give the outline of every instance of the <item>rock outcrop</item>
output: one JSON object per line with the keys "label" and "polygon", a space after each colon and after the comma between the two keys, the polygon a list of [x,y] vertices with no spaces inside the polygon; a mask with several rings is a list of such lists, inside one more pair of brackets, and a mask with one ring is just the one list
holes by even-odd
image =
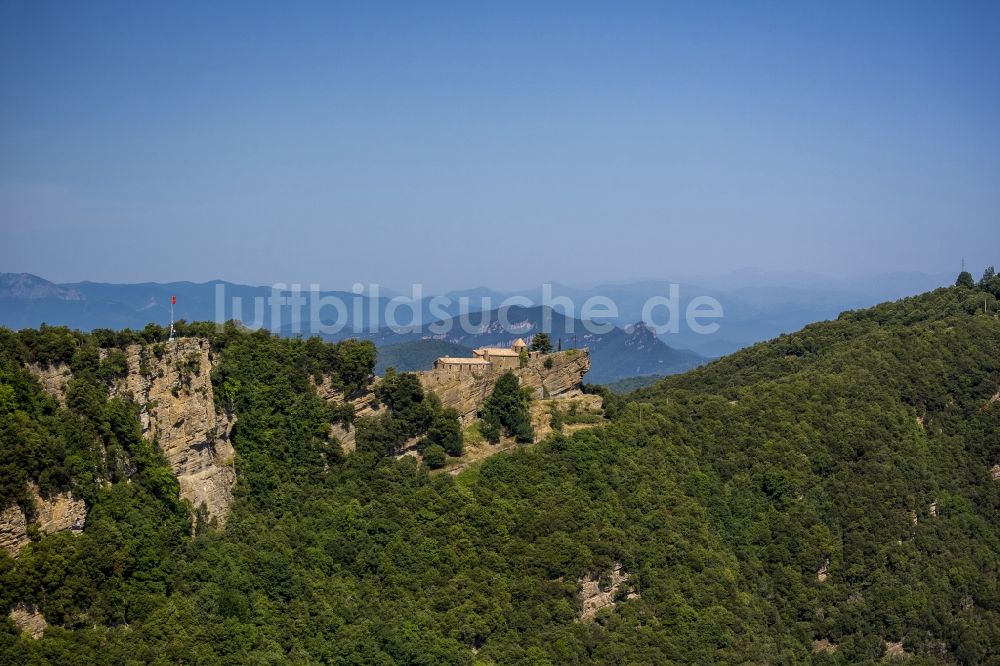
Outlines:
{"label": "rock outcrop", "polygon": [[212,363],[210,344],[206,339],[182,338],[155,346],[131,345],[126,349],[129,374],[114,387],[115,394],[130,394],[140,407],[140,421],[144,435],[155,441],[164,454],[179,482],[181,497],[190,501],[194,508],[204,505],[209,516],[224,526],[232,500],[232,490],[236,477],[232,464],[235,453],[229,439],[235,418],[231,415],[216,410],[211,379]]}
{"label": "rock outcrop", "polygon": [[[378,381],[377,377],[364,392],[359,395],[351,397],[349,401],[353,404],[355,421],[376,415],[379,407],[378,402],[374,394],[374,388]],[[331,434],[337,438],[344,452],[353,452],[356,448],[356,430],[353,425],[348,427],[336,422],[331,428]],[[342,391],[332,386],[329,377],[324,377],[321,382],[316,388],[318,395],[324,400],[338,404],[343,404],[347,399]]]}
{"label": "rock outcrop", "polygon": [[[590,368],[590,358],[588,349],[575,349],[529,359],[525,367],[512,370],[518,378],[521,386],[531,388],[535,399],[581,395],[583,377]],[[441,399],[443,407],[456,409],[463,424],[468,424],[473,420],[504,370],[485,368],[481,371],[458,371],[447,369],[438,369],[417,373],[425,390],[433,391]],[[550,361],[552,367],[545,367]]]}
{"label": "rock outcrop", "polygon": [[829,575],[829,567],[830,561],[828,557],[818,570],[817,573],[817,582],[825,582]]}
{"label": "rock outcrop", "polygon": [[42,613],[32,604],[22,603],[17,603],[9,612],[9,617],[22,632],[28,634],[31,638],[36,639],[41,637],[48,624]]}
{"label": "rock outcrop", "polygon": [[27,533],[27,520],[23,511],[19,505],[13,504],[0,511],[0,544],[12,557],[16,557],[18,553],[29,541]]}
{"label": "rock outcrop", "polygon": [[592,394],[573,394],[567,393],[548,400],[534,400],[529,406],[535,443],[539,442],[553,432],[552,421],[552,410],[557,410],[565,415],[569,409],[575,409],[597,420],[592,422],[565,423],[562,427],[561,432],[568,435],[575,431],[592,427],[603,421],[603,399],[600,395]]}
{"label": "rock outcrop", "polygon": [[[140,407],[140,422],[143,435],[156,441],[170,464],[179,482],[181,497],[190,501],[195,509],[204,504],[209,516],[223,525],[228,515],[236,476],[232,466],[234,451],[229,438],[235,419],[231,414],[220,413],[216,410],[211,380],[212,358],[209,340],[194,338],[183,338],[155,345],[131,345],[125,350],[129,373],[112,387],[112,395],[129,395]],[[38,378],[43,389],[65,405],[65,390],[72,373],[66,364],[50,366],[30,365],[26,367]],[[0,513],[0,544],[11,550],[24,532],[11,506]]]}
{"label": "rock outcrop", "polygon": [[[577,581],[580,586],[581,611],[579,616],[580,620],[592,620],[600,610],[615,605],[619,590],[630,580],[630,574],[623,571],[621,563],[616,562],[613,567],[608,580],[603,583],[598,575],[586,575]],[[639,597],[638,593],[631,592],[626,595],[625,599],[634,599]]]}
{"label": "rock outcrop", "polygon": [[991,405],[995,403],[1000,402],[1000,390],[998,390],[983,406],[981,409],[984,411],[988,409]]}
{"label": "rock outcrop", "polygon": [[38,380],[43,390],[57,399],[63,407],[66,403],[66,385],[71,377],[71,371],[68,365],[61,363],[48,366],[43,366],[36,364],[29,364],[26,367]]}
{"label": "rock outcrop", "polygon": [[43,533],[51,533],[63,530],[82,531],[86,517],[86,506],[83,500],[75,497],[69,492],[56,494],[47,499],[42,498],[33,487],[36,512],[33,518]]}
{"label": "rock outcrop", "polygon": [[40,495],[36,486],[28,484],[32,497],[32,508],[26,513],[19,504],[11,504],[0,513],[0,544],[12,557],[16,557],[20,550],[30,542],[27,529],[32,523],[37,523],[41,532],[47,534],[63,530],[71,530],[75,533],[82,531],[86,517],[86,507],[83,500],[75,497],[71,492],[58,493],[46,499]]}
{"label": "rock outcrop", "polygon": [[827,639],[818,639],[812,641],[812,653],[825,653],[832,654],[836,652],[838,648],[836,644]]}
{"label": "rock outcrop", "polygon": [[903,641],[884,641],[886,649],[885,651],[884,658],[887,661],[893,661],[909,659],[912,655],[904,650]]}
{"label": "rock outcrop", "polygon": [[[582,388],[583,377],[590,368],[590,358],[587,348],[560,352],[529,359],[526,367],[512,370],[518,377],[521,386],[531,388],[535,399],[583,397]],[[473,421],[504,370],[486,367],[481,372],[459,371],[450,369],[430,370],[416,373],[425,391],[432,391],[440,398],[443,408],[455,408],[463,425],[468,425]],[[354,421],[378,415],[380,406],[373,392],[379,381],[377,377],[364,392],[349,399],[354,407]],[[334,423],[332,431],[346,453],[356,450],[356,428]],[[342,405],[347,398],[326,377],[316,387],[317,394],[326,401]],[[547,360],[551,361],[551,367],[546,367]],[[547,424],[547,411],[544,418]]]}
{"label": "rock outcrop", "polygon": [[[367,418],[376,415],[378,405],[374,394],[367,393],[351,401],[354,407],[354,418],[357,419]],[[356,448],[356,428],[352,425],[348,427],[342,424],[337,423],[332,426],[332,435],[338,439],[344,452],[353,452]]]}

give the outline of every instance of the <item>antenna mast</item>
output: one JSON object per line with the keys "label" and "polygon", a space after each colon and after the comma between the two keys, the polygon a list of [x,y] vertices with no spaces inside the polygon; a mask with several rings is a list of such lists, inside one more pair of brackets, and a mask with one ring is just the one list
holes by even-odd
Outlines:
{"label": "antenna mast", "polygon": [[174,306],[176,303],[176,296],[172,294],[171,299],[171,310],[170,323],[169,336],[168,341],[174,341]]}

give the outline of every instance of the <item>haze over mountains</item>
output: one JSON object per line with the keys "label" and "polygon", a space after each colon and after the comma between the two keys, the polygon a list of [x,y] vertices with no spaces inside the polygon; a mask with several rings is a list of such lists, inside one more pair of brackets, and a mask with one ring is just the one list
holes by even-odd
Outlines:
{"label": "haze over mountains", "polygon": [[[372,383],[374,350],[369,342],[321,343],[205,326],[201,338],[188,326],[172,344],[162,326],[139,333],[72,334],[60,329],[0,331],[0,471],[0,590],[10,615],[0,626],[0,653],[7,663],[238,663],[290,661],[288,643],[309,662],[402,664],[817,663],[991,664],[1000,640],[1000,309],[1000,277],[974,283],[967,274],[956,286],[850,313],[734,354],[627,395],[590,395],[602,412],[573,430],[550,410],[552,431],[538,442],[508,449],[491,445],[484,459],[471,457],[482,420],[461,431],[457,417],[413,375],[390,375]],[[451,442],[457,474],[430,472],[436,441]],[[344,411],[344,394],[382,401],[378,411]],[[331,430],[347,414],[353,422],[350,448]],[[223,491],[194,506],[206,477]],[[423,445],[424,459],[399,452]]]}
{"label": "haze over mountains", "polygon": [[[274,310],[269,303],[272,287],[235,284],[226,281],[119,284],[84,282],[57,284],[27,273],[0,273],[0,325],[17,329],[48,324],[88,330],[96,328],[143,328],[148,322],[168,323],[171,295],[177,295],[176,318],[195,321],[238,318],[248,326],[272,328],[288,335],[321,333],[330,340],[358,337],[372,338],[380,348],[398,344],[389,356],[408,369],[422,369],[435,354],[423,340],[440,340],[467,347],[508,342],[540,330],[543,309],[514,307],[505,317],[522,327],[520,333],[492,328],[472,334],[463,333],[456,319],[448,335],[434,334],[428,325],[462,313],[493,312],[492,323],[497,324],[497,308],[506,303],[533,305],[550,302],[556,314],[551,332],[566,344],[591,345],[595,360],[588,381],[612,381],[631,376],[679,373],[707,359],[795,330],[810,322],[833,318],[841,312],[921,292],[949,283],[952,276],[942,274],[898,273],[846,280],[807,273],[768,272],[748,269],[721,276],[695,276],[682,281],[652,280],[578,288],[554,283],[533,289],[504,292],[481,286],[447,293],[436,304],[428,294],[395,312],[402,330],[387,327],[387,315],[394,297],[407,296],[398,292],[366,286],[363,292],[329,290],[310,295],[300,311],[301,323],[293,323],[290,306]],[[713,297],[723,306],[718,331],[701,335],[681,322],[677,330],[654,337],[648,329],[632,326],[644,319],[643,306],[653,297],[670,297],[673,288],[680,317],[695,297]],[[596,320],[617,327],[604,335],[585,337],[581,320],[585,302],[596,295],[611,300],[617,309]],[[329,306],[316,310],[311,307],[317,300],[332,299],[344,304],[342,311]],[[662,307],[651,312],[654,323],[663,324],[670,314]],[[339,322],[339,330],[322,329],[314,318],[329,326]]]}
{"label": "haze over mountains", "polygon": [[1000,71],[1000,2],[267,3],[4,0],[0,14],[0,666],[252,665],[417,666],[799,665],[1000,666]]}
{"label": "haze over mountains", "polygon": [[[666,375],[686,371],[703,363],[706,359],[695,352],[671,348],[656,337],[653,331],[640,322],[624,329],[608,325],[605,330],[589,330],[583,321],[568,317],[543,306],[527,308],[514,306],[502,311],[479,312],[423,327],[419,330],[406,332],[383,328],[371,337],[380,349],[390,346],[397,353],[404,349],[408,356],[419,354],[425,345],[444,341],[468,349],[487,346],[507,347],[519,338],[530,340],[535,333],[547,331],[560,349],[588,347],[591,355],[592,368],[586,377],[590,383],[603,383],[640,375]],[[435,329],[447,328],[447,332],[435,334]],[[463,328],[461,318],[472,325]],[[509,327],[501,320],[501,316],[509,323]],[[447,355],[460,356],[453,351]]]}

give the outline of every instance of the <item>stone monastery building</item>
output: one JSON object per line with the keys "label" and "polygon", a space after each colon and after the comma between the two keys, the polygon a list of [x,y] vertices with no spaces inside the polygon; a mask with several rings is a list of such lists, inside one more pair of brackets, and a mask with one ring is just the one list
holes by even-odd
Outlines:
{"label": "stone monastery building", "polygon": [[522,353],[531,358],[539,356],[540,352],[528,351],[528,347],[524,340],[519,338],[509,348],[503,347],[483,347],[473,350],[473,356],[468,358],[439,357],[434,364],[434,370],[448,370],[457,372],[516,369],[520,368],[520,361]]}

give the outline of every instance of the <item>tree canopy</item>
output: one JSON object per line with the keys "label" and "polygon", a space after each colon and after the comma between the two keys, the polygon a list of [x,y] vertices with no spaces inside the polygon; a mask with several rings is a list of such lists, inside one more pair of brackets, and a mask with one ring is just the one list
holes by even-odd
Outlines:
{"label": "tree canopy", "polygon": [[531,351],[536,351],[545,354],[551,353],[553,350],[553,346],[549,335],[544,332],[539,332],[532,337],[532,341],[530,347]]}
{"label": "tree canopy", "polygon": [[516,441],[524,443],[534,440],[529,411],[530,393],[520,387],[517,376],[508,370],[499,377],[490,395],[484,403],[482,414],[483,425],[482,431],[489,441],[498,441],[502,434],[514,437]]}
{"label": "tree canopy", "polygon": [[[455,422],[406,373],[387,374],[379,390],[381,438],[366,440],[359,422],[358,451],[346,456],[329,436],[330,415],[316,394],[312,373],[335,365],[327,345],[234,330],[212,341],[219,362],[212,384],[238,417],[232,437],[239,477],[226,529],[191,532],[191,515],[163,458],[138,429],[136,406],[107,394],[118,361],[103,367],[98,351],[123,344],[120,334],[83,334],[57,329],[0,333],[0,486],[8,501],[22,501],[29,478],[46,493],[68,487],[86,499],[88,512],[84,533],[40,535],[13,560],[0,551],[0,607],[34,603],[50,624],[41,640],[24,639],[8,619],[0,623],[0,663],[325,663],[346,664],[876,663],[897,642],[915,663],[991,664],[1000,641],[1000,486],[990,471],[1000,464],[1000,322],[996,295],[978,283],[846,313],[624,396],[603,393],[611,423],[494,456],[456,476],[428,471],[453,439]],[[592,622],[580,621],[580,578],[604,581],[619,563],[630,583]],[[483,411],[497,427],[518,429],[525,397],[513,375],[501,379]],[[26,363],[69,362],[74,371],[65,408],[44,393]],[[392,457],[391,443],[417,430],[424,423],[425,464]]]}

